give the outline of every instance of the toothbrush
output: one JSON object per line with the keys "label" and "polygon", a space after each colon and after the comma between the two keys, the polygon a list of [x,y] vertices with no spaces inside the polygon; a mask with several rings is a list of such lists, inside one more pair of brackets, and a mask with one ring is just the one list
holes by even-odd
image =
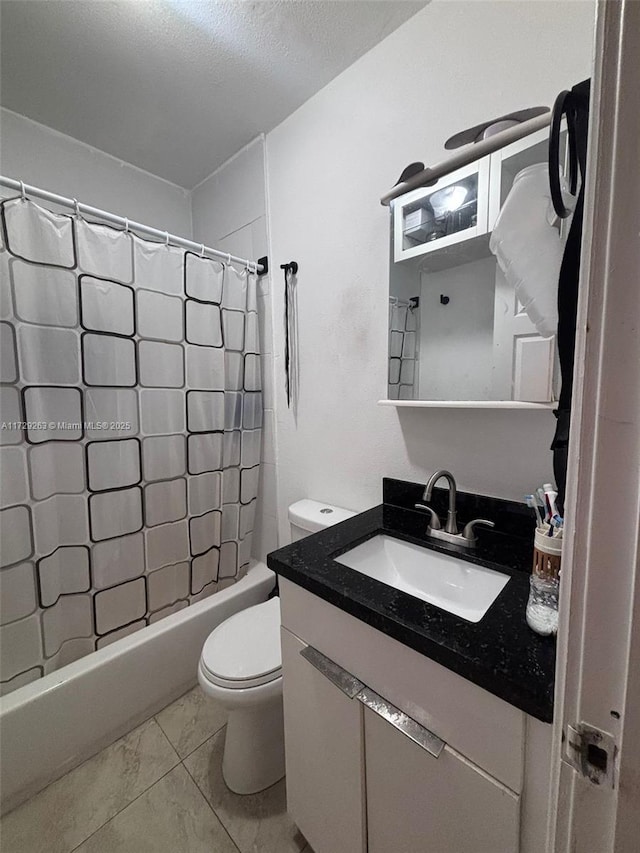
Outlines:
{"label": "toothbrush", "polygon": [[545,509],[544,523],[548,523],[550,519],[547,508],[547,503],[545,497],[545,493],[543,487],[538,487],[536,493],[542,505]]}
{"label": "toothbrush", "polygon": [[525,500],[528,506],[534,510],[536,517],[537,527],[542,529],[543,523],[538,504],[536,500],[532,494],[525,496]]}
{"label": "toothbrush", "polygon": [[[545,483],[543,487],[546,501],[549,509],[550,522],[553,523],[554,518],[561,518],[558,511],[556,501],[558,492],[553,488],[552,484]],[[551,528],[548,535],[552,535],[552,530]]]}
{"label": "toothbrush", "polygon": [[544,483],[543,488],[546,502],[548,506],[550,518],[556,515],[558,515],[556,503],[557,493],[552,484],[548,483]]}

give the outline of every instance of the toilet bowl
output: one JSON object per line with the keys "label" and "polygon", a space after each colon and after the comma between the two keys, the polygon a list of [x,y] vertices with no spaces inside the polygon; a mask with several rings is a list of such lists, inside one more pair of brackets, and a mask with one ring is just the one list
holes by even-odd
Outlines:
{"label": "toilet bowl", "polygon": [[[280,600],[275,597],[265,602],[248,608],[230,617],[215,629],[204,644],[198,667],[198,680],[204,692],[228,710],[228,715],[222,770],[226,786],[239,795],[255,793],[272,785],[285,775],[280,636]],[[294,541],[351,517],[355,513],[341,508],[305,499],[289,507],[291,537]]]}
{"label": "toilet bowl", "polygon": [[214,630],[205,643],[198,666],[198,680],[205,694],[219,702],[228,712],[222,770],[225,783],[233,792],[240,794],[256,793],[272,785],[285,775],[280,636],[280,598],[274,597],[266,602],[247,608],[226,620]]}

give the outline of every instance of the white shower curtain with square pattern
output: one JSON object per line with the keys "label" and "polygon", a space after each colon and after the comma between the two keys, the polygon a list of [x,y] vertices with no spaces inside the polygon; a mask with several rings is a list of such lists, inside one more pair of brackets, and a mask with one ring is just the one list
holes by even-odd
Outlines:
{"label": "white shower curtain with square pattern", "polygon": [[237,581],[249,564],[260,463],[262,404],[255,276],[204,257],[75,216],[57,214],[23,198],[3,201],[0,255],[1,297],[1,466],[0,671],[3,693],[27,683]]}

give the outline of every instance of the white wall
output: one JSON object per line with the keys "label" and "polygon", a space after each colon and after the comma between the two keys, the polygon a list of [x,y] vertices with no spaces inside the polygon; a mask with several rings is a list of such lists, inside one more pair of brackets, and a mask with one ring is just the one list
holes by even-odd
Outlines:
{"label": "white wall", "polygon": [[[298,291],[300,356],[300,399],[297,419],[287,410],[282,389],[282,327],[276,324],[276,370],[280,530],[287,536],[286,507],[292,501],[306,496],[360,510],[379,502],[383,475],[422,481],[437,467],[450,467],[464,489],[517,499],[551,476],[550,444],[556,422],[549,412],[399,410],[375,405],[386,394],[389,213],[379,205],[379,196],[393,184],[406,164],[417,159],[429,163],[443,158],[443,141],[453,133],[482,120],[528,105],[552,104],[557,92],[590,75],[594,8],[590,2],[462,2],[435,0],[324,88],[266,137],[272,268],[293,258],[299,262]],[[274,281],[275,317],[280,315],[282,283],[279,276]]]}
{"label": "white wall", "polygon": [[[194,240],[201,241],[218,240],[238,231],[255,220],[263,220],[263,230],[266,211],[265,188],[264,139],[258,138],[242,149],[192,190],[192,200]],[[266,241],[257,247],[266,251]]]}
{"label": "white wall", "polygon": [[[493,338],[496,266],[495,258],[483,259],[436,272],[423,272],[421,276],[420,305],[420,378],[418,399],[446,400],[451,399],[468,399],[487,400],[496,399],[492,394]],[[451,301],[446,305],[441,305],[440,294],[447,295]]]}
{"label": "white wall", "polygon": [[[268,254],[264,154],[264,139],[258,138],[239,152],[193,190],[193,224],[194,240],[207,243],[220,249],[245,258],[256,259]],[[267,553],[277,547],[277,503],[273,387],[273,342],[270,279],[269,275],[258,278],[258,312],[260,324],[262,381],[264,405],[262,444],[262,462],[252,550],[255,557],[264,561]]]}
{"label": "white wall", "polygon": [[0,167],[2,174],[103,209],[187,238],[191,237],[191,199],[188,191],[115,158],[101,151],[16,113],[2,108],[0,112]]}

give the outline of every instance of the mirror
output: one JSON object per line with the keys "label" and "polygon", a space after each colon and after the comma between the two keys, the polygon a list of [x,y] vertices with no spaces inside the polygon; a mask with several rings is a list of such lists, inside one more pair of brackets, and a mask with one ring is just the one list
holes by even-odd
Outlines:
{"label": "mirror", "polygon": [[[410,192],[391,202],[388,348],[388,399],[394,401],[489,401],[520,406],[531,404],[553,407],[559,389],[556,338],[541,336],[500,269],[489,247],[492,229],[518,173],[529,165],[547,162],[548,132],[545,128],[441,179],[436,185]],[[561,151],[566,150],[566,131],[561,146]]]}

